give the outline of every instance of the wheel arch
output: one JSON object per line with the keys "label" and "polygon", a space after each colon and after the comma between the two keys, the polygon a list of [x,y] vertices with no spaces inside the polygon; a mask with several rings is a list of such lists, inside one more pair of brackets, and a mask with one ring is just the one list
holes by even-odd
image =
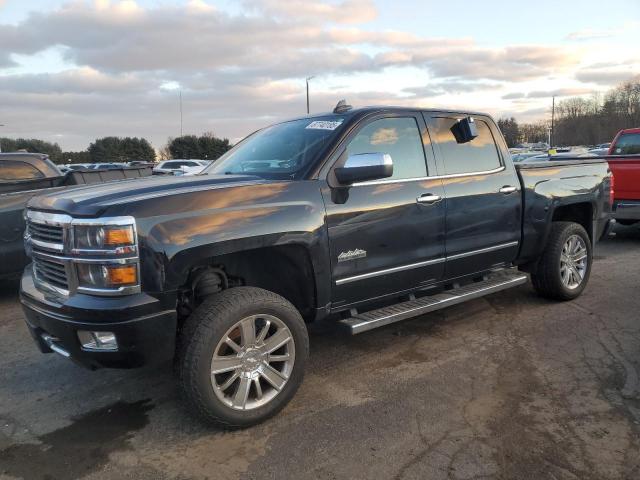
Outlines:
{"label": "wheel arch", "polygon": [[191,265],[179,290],[185,292],[195,292],[197,298],[200,289],[201,296],[210,295],[220,290],[237,286],[248,286],[261,288],[278,294],[293,304],[307,322],[314,319],[318,303],[318,294],[316,284],[316,274],[310,250],[304,244],[290,244],[274,245],[230,252],[203,258]]}
{"label": "wheel arch", "polygon": [[593,202],[585,201],[583,202],[579,202],[559,205],[553,210],[547,233],[547,240],[552,222],[563,221],[569,221],[580,224],[586,231],[593,246],[595,242],[594,221],[595,220],[594,216],[596,211],[596,207]]}

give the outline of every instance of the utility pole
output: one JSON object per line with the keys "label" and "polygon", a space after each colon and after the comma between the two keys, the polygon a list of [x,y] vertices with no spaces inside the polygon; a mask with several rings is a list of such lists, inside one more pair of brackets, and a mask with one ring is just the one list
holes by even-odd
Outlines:
{"label": "utility pole", "polygon": [[549,137],[549,141],[550,143],[549,147],[551,148],[553,147],[554,133],[555,110],[555,96],[553,96],[552,99],[552,112],[551,129]]}
{"label": "utility pole", "polygon": [[[2,152],[1,143],[0,141],[0,153]],[[5,126],[4,124],[0,124],[0,127],[4,127]]]}
{"label": "utility pole", "polygon": [[180,117],[180,137],[184,136],[183,135],[183,116],[182,97],[182,91],[180,88],[179,95]]}
{"label": "utility pole", "polygon": [[309,92],[309,81],[316,77],[312,76],[311,76],[306,78],[306,100],[307,114],[311,113],[310,112]]}

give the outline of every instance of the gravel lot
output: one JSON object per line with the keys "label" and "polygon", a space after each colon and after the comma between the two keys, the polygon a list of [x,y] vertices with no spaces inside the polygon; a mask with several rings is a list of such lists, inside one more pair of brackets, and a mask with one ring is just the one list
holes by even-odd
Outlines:
{"label": "gravel lot", "polygon": [[40,355],[23,324],[14,284],[2,285],[0,296],[0,478],[53,479],[146,479],[237,478],[318,479],[351,478],[374,479],[640,479],[640,286],[640,227],[617,228],[617,236],[599,244],[590,283],[582,297],[572,303],[553,303],[536,297],[529,284],[410,321],[350,337],[324,327],[311,328],[311,364],[302,388],[289,406],[275,419],[250,430],[227,433],[204,428],[183,411],[169,369],[89,372],[55,355]]}

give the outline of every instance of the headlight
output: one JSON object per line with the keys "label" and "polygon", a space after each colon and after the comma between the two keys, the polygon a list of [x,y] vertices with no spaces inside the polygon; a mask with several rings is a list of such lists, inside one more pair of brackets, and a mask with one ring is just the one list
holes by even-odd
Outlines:
{"label": "headlight", "polygon": [[112,249],[119,247],[131,246],[135,244],[135,238],[133,226],[129,225],[106,225],[102,226],[96,225],[75,225],[74,238],[75,248],[91,250]]}
{"label": "headlight", "polygon": [[138,273],[137,264],[120,264],[104,263],[100,264],[86,263],[77,263],[76,268],[79,288],[102,289],[109,289],[137,285],[138,281]]}

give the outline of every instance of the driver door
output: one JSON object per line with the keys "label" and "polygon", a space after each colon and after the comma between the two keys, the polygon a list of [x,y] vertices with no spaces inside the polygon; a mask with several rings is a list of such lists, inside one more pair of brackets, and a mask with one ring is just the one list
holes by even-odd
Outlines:
{"label": "driver door", "polygon": [[[444,192],[441,180],[428,178],[429,172],[435,172],[435,160],[424,121],[419,114],[386,115],[370,118],[356,128],[347,140],[343,151],[333,168],[342,166],[350,154],[381,153],[390,155],[393,163],[393,176],[386,179],[356,183],[348,187],[322,189],[326,208],[332,272],[332,306],[339,309],[354,306],[358,303],[399,293],[436,282],[442,278],[444,272],[445,226]],[[425,202],[427,198],[437,200]]]}

